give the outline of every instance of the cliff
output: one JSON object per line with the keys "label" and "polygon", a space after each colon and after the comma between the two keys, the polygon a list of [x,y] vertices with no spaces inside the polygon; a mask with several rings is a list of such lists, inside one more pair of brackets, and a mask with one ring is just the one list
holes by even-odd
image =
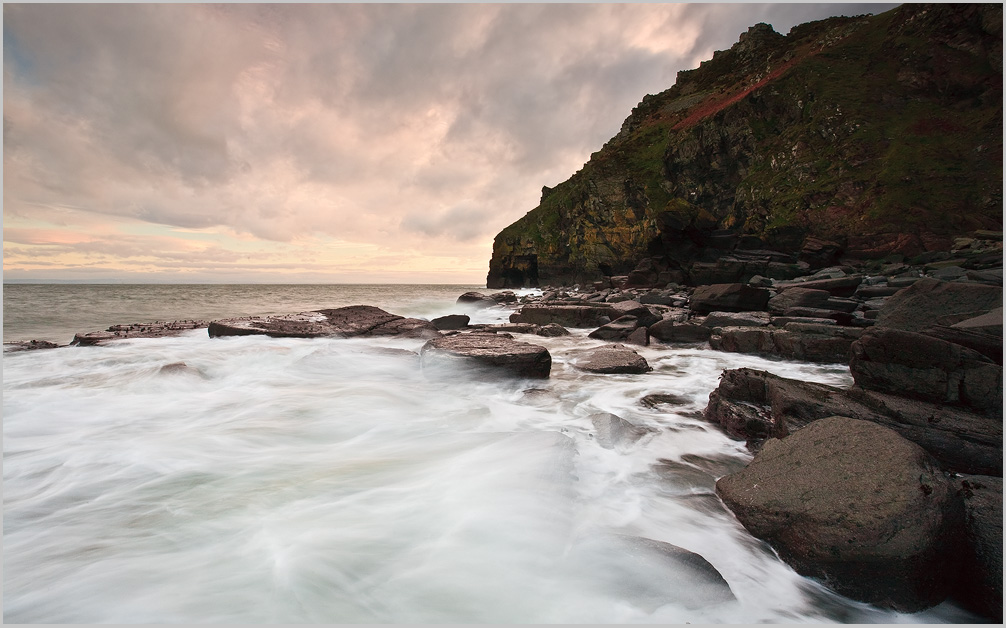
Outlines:
{"label": "cliff", "polygon": [[673,88],[643,98],[613,137],[576,174],[554,188],[543,188],[540,205],[496,235],[487,281],[490,288],[578,283],[626,273],[639,285],[685,282],[697,285],[758,274],[785,279],[799,260],[818,267],[842,258],[879,259],[891,254],[916,255],[925,251],[949,250],[952,237],[981,229],[1002,230],[1002,4],[920,5],[916,3],[874,16],[840,17],[799,25],[783,36],[764,23],[751,27],[730,50],[720,51],[696,69],[679,72]]}

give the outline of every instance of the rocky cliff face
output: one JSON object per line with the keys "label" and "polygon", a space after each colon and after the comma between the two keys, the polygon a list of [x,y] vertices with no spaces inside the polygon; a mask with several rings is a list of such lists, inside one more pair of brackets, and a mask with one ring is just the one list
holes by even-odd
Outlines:
{"label": "rocky cliff face", "polygon": [[799,262],[819,267],[844,258],[871,259],[949,249],[952,237],[981,229],[1002,230],[1002,4],[906,5],[881,15],[830,19],[797,26],[785,37],[763,23],[750,28],[735,45],[692,70],[679,72],[675,86],[659,94],[646,96],[625,121],[620,131],[567,181],[542,191],[541,204],[496,236],[487,282],[488,287],[513,287],[598,280],[605,276],[629,274],[636,283],[656,285],[672,281],[696,284],[740,280],[755,273],[778,278],[793,276]]}

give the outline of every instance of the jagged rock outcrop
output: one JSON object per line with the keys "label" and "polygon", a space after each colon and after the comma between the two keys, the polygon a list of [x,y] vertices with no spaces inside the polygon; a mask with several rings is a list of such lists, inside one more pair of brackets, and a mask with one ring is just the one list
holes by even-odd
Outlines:
{"label": "jagged rock outcrop", "polygon": [[720,51],[697,69],[679,72],[675,85],[661,94],[645,96],[615,136],[569,179],[543,193],[540,205],[496,235],[487,281],[489,287],[582,283],[622,274],[630,285],[744,283],[756,275],[785,280],[845,258],[879,259],[889,254],[917,255],[929,251],[950,251],[957,235],[1002,229],[1002,6],[998,4],[909,5],[874,16],[838,17],[796,26],[785,37],[762,23],[750,28],[730,50]]}

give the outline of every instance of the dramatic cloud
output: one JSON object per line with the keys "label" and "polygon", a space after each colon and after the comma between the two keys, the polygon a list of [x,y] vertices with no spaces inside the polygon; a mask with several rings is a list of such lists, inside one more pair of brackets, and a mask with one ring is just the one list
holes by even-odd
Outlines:
{"label": "dramatic cloud", "polygon": [[316,281],[484,281],[493,235],[536,205],[542,185],[554,185],[570,176],[613,134],[641,96],[671,87],[675,74],[730,46],[752,24],[764,20],[783,33],[796,24],[833,15],[878,12],[891,5],[540,4],[536,5],[435,4],[179,5],[4,4],[4,271],[7,279],[93,278],[155,276],[171,280]]}

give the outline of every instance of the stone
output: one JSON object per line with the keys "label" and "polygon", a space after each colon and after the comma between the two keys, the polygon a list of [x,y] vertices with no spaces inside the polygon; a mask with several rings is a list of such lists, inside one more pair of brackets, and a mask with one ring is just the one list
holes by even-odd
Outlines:
{"label": "stone", "polygon": [[781,438],[821,418],[836,415],[871,421],[888,427],[924,448],[949,472],[1002,475],[1002,421],[955,406],[936,404],[856,387],[841,389],[817,383],[793,380],[749,368],[724,370],[719,385],[710,395],[704,415],[707,420],[721,426],[728,435],[748,442],[749,447],[756,449],[764,438]]}
{"label": "stone", "polygon": [[875,329],[869,331],[851,346],[849,366],[857,385],[868,389],[908,396],[936,403],[964,404],[983,411],[1002,414],[1002,367],[980,353],[971,349],[923,334],[887,328]]}
{"label": "stone", "polygon": [[672,303],[672,295],[661,292],[650,292],[640,296],[639,303],[645,305],[651,304],[660,305],[665,305],[670,306]]}
{"label": "stone", "polygon": [[798,307],[818,307],[826,303],[831,296],[831,294],[825,290],[810,289],[799,287],[793,287],[770,298],[766,306],[770,312],[780,314],[791,308]]}
{"label": "stone", "polygon": [[430,321],[436,329],[443,331],[461,329],[467,327],[470,321],[470,316],[461,314],[463,315],[448,315],[435,318]]}
{"label": "stone", "polygon": [[87,333],[76,334],[70,345],[81,346],[88,346],[103,345],[113,341],[124,339],[174,337],[194,329],[200,329],[208,326],[208,322],[195,320],[182,320],[184,321],[140,323],[110,326],[107,330]]}
{"label": "stone", "polygon": [[727,311],[731,312],[752,311],[764,311],[770,296],[770,291],[765,288],[759,288],[739,283],[704,285],[696,288],[690,299],[690,310],[700,314],[707,314],[713,311]]}
{"label": "stone", "polygon": [[887,285],[883,286],[877,285],[860,285],[855,292],[855,296],[860,298],[867,299],[882,297],[892,296],[904,288]]}
{"label": "stone", "polygon": [[837,324],[847,326],[852,325],[855,318],[853,314],[828,309],[804,307],[793,307],[788,309],[782,314],[787,317],[816,318],[828,318],[834,320]]}
{"label": "stone", "polygon": [[967,607],[1001,624],[1003,613],[1003,505],[1003,477],[964,475],[956,479],[964,499],[965,509],[965,535],[966,543],[965,568],[958,585],[957,598],[963,601]]}
{"label": "stone", "polygon": [[876,325],[880,327],[920,332],[936,324],[950,325],[988,312],[1003,306],[1002,287],[973,283],[944,282],[934,279],[920,279],[907,288],[889,298],[879,314]]}
{"label": "stone", "polygon": [[639,321],[635,316],[628,315],[624,315],[598,328],[588,334],[588,338],[607,340],[623,340],[626,338],[640,326]]}
{"label": "stone", "polygon": [[4,353],[56,348],[60,347],[57,343],[41,340],[31,340],[29,341],[15,341],[3,343],[3,349]]}
{"label": "stone", "polygon": [[439,332],[431,322],[419,319],[405,318],[372,306],[358,305],[339,308],[265,317],[249,317],[212,321],[207,328],[210,337],[245,335],[265,335],[273,337],[315,338],[320,337],[393,336],[428,338],[439,336]]}
{"label": "stone", "polygon": [[550,323],[539,327],[535,333],[540,336],[547,337],[556,337],[570,335],[569,331],[560,325],[554,323]]}
{"label": "stone", "polygon": [[649,346],[649,335],[647,327],[639,327],[625,338],[625,343],[642,346]]}
{"label": "stone", "polygon": [[[553,323],[572,328],[591,328],[600,326],[612,320],[613,307],[607,304],[573,305],[540,305],[528,304],[509,316],[510,322],[524,322],[542,325]],[[602,322],[602,318],[608,319]]]}
{"label": "stone", "polygon": [[784,329],[741,327],[730,327],[718,328],[709,340],[712,349],[723,351],[758,355],[783,357],[788,359],[828,363],[847,362],[852,343],[862,335],[862,330],[830,325],[821,325],[793,322],[788,322]]}
{"label": "stone", "polygon": [[923,449],[889,429],[870,422],[842,417],[821,418],[783,440],[770,439],[745,469],[717,480],[716,492],[751,534],[770,543],[780,556],[800,573],[820,579],[827,586],[848,597],[903,612],[914,612],[936,605],[946,597],[958,572],[955,537],[963,523],[963,505],[955,487]]}
{"label": "stone", "polygon": [[582,358],[574,358],[572,365],[576,368],[590,372],[608,374],[641,374],[652,370],[644,358],[634,351],[623,346],[615,344],[586,351]]}
{"label": "stone", "polygon": [[611,413],[596,413],[589,416],[595,431],[595,440],[601,447],[611,450],[623,450],[652,431],[646,428],[636,426],[622,418]]}
{"label": "stone", "polygon": [[799,323],[819,325],[837,325],[836,320],[829,318],[806,317],[790,316],[771,317],[771,325],[779,328],[783,328],[790,323]]}
{"label": "stone", "polygon": [[508,290],[491,294],[488,298],[492,298],[497,304],[510,304],[515,303],[519,300],[514,292]]}
{"label": "stone", "polygon": [[549,378],[552,358],[546,348],[537,345],[516,341],[504,334],[482,334],[472,333],[440,337],[428,341],[420,350],[421,366],[425,372],[449,369],[450,373],[462,372],[473,375],[479,379],[495,379],[501,376],[511,376],[529,378]]}
{"label": "stone", "polygon": [[849,297],[853,295],[864,278],[860,275],[854,275],[852,276],[817,279],[776,286],[782,292],[797,288],[823,290],[829,292],[832,296],[841,297]]}
{"label": "stone", "polygon": [[485,295],[479,292],[466,292],[458,297],[456,304],[461,305],[465,305],[470,307],[481,308],[492,307],[498,305],[497,301],[493,298]]}
{"label": "stone", "polygon": [[660,316],[656,315],[648,308],[637,301],[631,300],[614,303],[612,306],[614,312],[611,316],[614,318],[621,316],[632,316],[637,318],[641,326],[648,326],[660,320]]}
{"label": "stone", "polygon": [[664,342],[679,342],[686,343],[705,342],[710,339],[711,329],[703,325],[693,323],[681,322],[669,319],[664,319],[650,326],[648,330],[650,336]]}
{"label": "stone", "polygon": [[719,327],[726,327],[749,326],[758,327],[767,326],[770,322],[770,318],[768,312],[710,312],[704,320],[703,325],[712,329]]}

